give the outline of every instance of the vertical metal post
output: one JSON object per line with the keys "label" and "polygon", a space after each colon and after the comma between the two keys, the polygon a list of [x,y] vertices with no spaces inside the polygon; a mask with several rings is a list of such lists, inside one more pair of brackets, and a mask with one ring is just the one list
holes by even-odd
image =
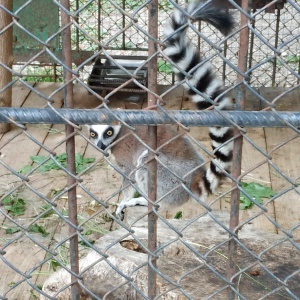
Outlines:
{"label": "vertical metal post", "polygon": [[[102,7],[101,6],[101,1],[103,0],[98,0],[98,9],[97,14],[98,20],[97,27],[98,35],[97,33],[98,41],[99,41],[103,42],[102,41],[102,37],[101,30],[102,26],[101,19],[101,11]],[[98,51],[101,50],[101,46],[99,44],[98,47]]]}
{"label": "vertical metal post", "polygon": [[[255,35],[253,31],[250,32],[249,45],[249,50],[248,69],[251,69],[252,67],[253,59],[254,55],[254,41]],[[256,23],[254,19],[251,23],[252,26],[255,30]],[[248,82],[249,84],[251,81],[249,77]],[[252,74],[249,74],[249,76],[250,78]]]}
{"label": "vertical metal post", "polygon": [[[125,50],[126,48],[126,35],[124,31],[122,34],[122,49]],[[124,13],[122,16],[122,28],[125,28],[126,24],[126,19]],[[126,0],[123,0],[122,3],[122,7],[125,12],[126,7],[125,4],[126,4]]]}
{"label": "vertical metal post", "polygon": [[[278,46],[279,40],[280,22],[280,15],[281,11],[278,7],[277,11],[276,20],[276,28],[275,41],[274,45],[276,49]],[[272,87],[275,87],[276,82],[277,60],[275,56],[273,63],[272,81]]]}
{"label": "vertical metal post", "polygon": [[[234,135],[239,137],[235,138],[233,149],[233,154],[232,175],[235,179],[239,178],[241,174],[242,152],[243,138],[240,134],[239,130],[235,127]],[[240,193],[235,182],[233,182],[233,186],[236,187],[231,193],[230,210],[230,216],[229,229],[237,233],[236,229],[239,223],[239,215]],[[244,73],[247,69],[247,64],[249,41],[249,30],[246,26],[240,33],[239,49],[238,68]],[[233,238],[229,241],[228,248],[227,280],[230,280],[237,273],[237,243]],[[239,85],[237,89],[236,102],[236,110],[244,110],[245,94],[245,89],[244,85]],[[248,12],[249,4],[250,0],[242,0],[241,6],[243,10]],[[227,294],[229,300],[235,300],[235,292],[229,287]],[[247,24],[248,20],[246,16],[241,12],[241,27]],[[243,81],[243,75],[238,75],[238,82]],[[237,277],[231,281],[236,285]]]}
{"label": "vertical metal post", "polygon": [[[13,30],[12,26],[3,31],[0,37],[0,60],[3,64],[9,68],[12,68],[13,60]],[[6,69],[0,66],[0,107],[11,107],[12,103],[12,86],[7,86],[12,80],[12,73]],[[0,7],[0,31],[2,30],[12,22],[12,16],[6,12]],[[0,5],[11,11],[12,11],[13,7],[13,1],[9,0],[0,0]],[[10,123],[2,123],[0,126],[0,133],[4,133],[10,130]],[[2,91],[1,91],[6,85],[7,87]]]}
{"label": "vertical metal post", "polygon": [[[223,61],[222,76],[222,81],[226,84],[225,82],[226,78],[226,68],[227,64]],[[225,58],[227,56],[227,52],[228,46],[227,39],[224,44],[224,54]]]}
{"label": "vertical metal post", "polygon": [[[226,69],[227,63],[226,65],[225,61],[223,61],[222,74],[222,80],[224,83],[225,85],[226,83],[225,81],[226,77]],[[227,39],[224,44],[224,57],[228,56],[227,55],[228,46]],[[228,8],[227,10],[226,10],[228,14],[229,12]],[[199,49],[201,49],[200,47]]]}
{"label": "vertical metal post", "polygon": [[[79,36],[80,32],[77,26],[76,29],[76,51],[79,51],[80,50],[79,41]],[[79,0],[76,0],[76,4],[75,2],[76,8],[76,10],[77,12],[80,6],[79,5]],[[80,19],[78,13],[75,18],[75,20],[79,25]]]}
{"label": "vertical metal post", "polygon": [[[77,211],[76,180],[73,176],[68,175],[67,182],[69,188],[68,193],[68,213],[69,221],[75,226],[69,226],[70,242],[70,263],[71,269],[74,273],[79,274],[79,265],[78,242],[78,237],[76,228],[78,224],[77,219]],[[66,142],[67,164],[67,168],[72,174],[76,174],[75,159],[75,149],[74,128],[70,125],[66,123],[66,135],[68,138]],[[64,64],[72,70],[71,31],[70,25],[62,33],[62,44],[63,48]],[[65,87],[65,93],[64,104],[65,108],[74,108],[73,99],[73,88],[72,83],[68,83]],[[71,280],[73,284],[71,286],[71,300],[80,300],[80,289],[75,275],[71,275]],[[70,22],[70,16],[61,9],[61,17],[62,27],[67,26]],[[64,77],[66,83],[72,79],[72,73],[64,68]],[[61,3],[67,11],[70,11],[70,5],[69,0],[61,0]]]}
{"label": "vertical metal post", "polygon": [[[157,164],[153,153],[149,153],[149,162],[147,167],[148,173],[148,196],[150,200],[154,202],[156,201],[157,184]],[[152,212],[153,206],[150,202],[147,207],[149,211],[148,218],[148,249],[153,253],[157,247],[157,216]],[[158,35],[158,0],[152,0],[148,6],[148,34],[157,40]],[[157,55],[148,62],[148,87],[150,91],[157,93]],[[150,300],[156,298],[156,272],[149,265],[148,270],[148,299]],[[148,126],[149,144],[152,149],[157,149],[157,126]],[[148,40],[148,53],[149,57],[157,52],[157,44],[150,37]],[[148,106],[156,105],[157,98],[151,93],[148,93]],[[149,255],[149,261],[151,261],[153,266],[156,267],[156,261],[152,255]]]}

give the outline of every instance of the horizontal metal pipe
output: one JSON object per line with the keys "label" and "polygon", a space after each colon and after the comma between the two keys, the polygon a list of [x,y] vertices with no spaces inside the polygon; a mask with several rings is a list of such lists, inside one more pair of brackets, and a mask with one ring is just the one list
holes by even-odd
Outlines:
{"label": "horizontal metal pipe", "polygon": [[224,111],[220,112],[212,111],[178,111],[172,110],[168,111],[168,115],[160,111],[142,110],[129,110],[85,109],[58,109],[55,111],[51,109],[27,108],[0,108],[0,123],[8,123],[11,121],[19,123],[38,124],[44,123],[49,124],[65,124],[64,118],[78,125],[85,124],[115,124],[119,119],[130,125],[151,125],[176,124],[175,120],[186,126],[202,126],[206,127],[215,126],[232,126],[233,124],[243,127],[300,127],[300,112],[272,112],[262,111],[258,112],[254,111]]}

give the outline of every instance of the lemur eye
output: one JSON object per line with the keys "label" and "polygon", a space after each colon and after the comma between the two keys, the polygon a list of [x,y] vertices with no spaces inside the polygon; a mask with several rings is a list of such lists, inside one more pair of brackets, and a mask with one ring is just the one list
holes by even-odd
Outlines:
{"label": "lemur eye", "polygon": [[109,136],[112,136],[113,135],[113,131],[111,130],[109,130],[105,133]]}
{"label": "lemur eye", "polygon": [[90,132],[90,137],[94,138],[96,135],[96,133],[94,132]]}

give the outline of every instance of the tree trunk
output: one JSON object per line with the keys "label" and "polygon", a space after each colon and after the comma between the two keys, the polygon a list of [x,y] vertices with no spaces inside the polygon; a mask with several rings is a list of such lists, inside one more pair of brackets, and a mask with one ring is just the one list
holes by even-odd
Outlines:
{"label": "tree trunk", "polygon": [[[13,62],[13,26],[9,26],[5,31],[0,34],[0,62],[4,65],[11,69]],[[12,87],[10,86],[5,88],[12,80],[12,73],[4,68],[3,66],[0,66],[0,107],[11,107],[12,103]],[[1,31],[12,22],[12,17],[6,12],[0,8],[0,31]],[[0,0],[0,4],[12,12],[13,0]],[[4,133],[10,130],[10,124],[0,123],[0,133]]]}

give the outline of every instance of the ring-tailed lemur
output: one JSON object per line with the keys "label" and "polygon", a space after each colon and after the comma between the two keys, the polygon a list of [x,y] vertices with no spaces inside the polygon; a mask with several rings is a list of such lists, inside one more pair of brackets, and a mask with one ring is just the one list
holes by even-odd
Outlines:
{"label": "ring-tailed lemur", "polygon": [[[222,178],[230,169],[232,158],[232,143],[231,139],[233,135],[232,129],[225,127],[218,127],[210,128],[210,136],[215,157],[206,171],[204,161],[189,140],[171,129],[169,126],[158,126],[157,175],[157,196],[158,202],[162,201],[167,204],[180,205],[186,202],[190,197],[184,186],[191,191],[197,199],[204,202],[209,193],[213,193]],[[187,14],[194,21],[204,21],[213,25],[224,34],[229,33],[233,26],[232,16],[225,10],[215,5],[213,1],[201,2],[189,4],[185,13],[175,8],[170,23],[165,27],[166,45],[164,52],[174,64],[174,70],[181,81],[186,77],[180,70],[186,71],[190,75],[186,82],[186,88],[199,109],[204,109],[212,105],[208,98],[216,102],[221,109],[230,109],[232,105],[232,99],[222,94],[225,90],[221,81],[214,75],[211,63],[207,61],[203,63],[198,51],[193,45],[186,35],[188,19]],[[122,220],[125,207],[140,205],[149,205],[146,199],[148,190],[146,162],[149,150],[139,141],[135,137],[126,126],[92,125],[90,129],[90,137],[99,148],[103,150],[110,149],[116,163],[127,177],[123,181],[123,199],[119,205],[116,213]],[[147,126],[138,126],[134,132],[142,140],[147,144],[148,140]],[[142,195],[137,198],[133,198],[136,190]],[[168,141],[178,135],[176,139],[164,145]],[[135,185],[131,184],[129,178],[135,180]],[[117,137],[122,139],[116,141]]]}

